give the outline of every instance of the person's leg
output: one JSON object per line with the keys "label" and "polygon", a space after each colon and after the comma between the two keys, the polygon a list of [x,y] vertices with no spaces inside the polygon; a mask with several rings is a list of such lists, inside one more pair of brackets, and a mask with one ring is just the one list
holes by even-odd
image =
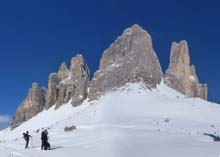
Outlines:
{"label": "person's leg", "polygon": [[44,148],[44,142],[42,140],[41,150],[45,149]]}
{"label": "person's leg", "polygon": [[27,149],[29,144],[29,140],[26,140],[26,147],[25,148]]}
{"label": "person's leg", "polygon": [[48,142],[44,141],[44,150],[47,150],[47,143]]}
{"label": "person's leg", "polygon": [[25,148],[26,150],[27,148],[27,140],[24,141],[26,141]]}
{"label": "person's leg", "polygon": [[48,150],[51,150],[49,141],[48,144]]}

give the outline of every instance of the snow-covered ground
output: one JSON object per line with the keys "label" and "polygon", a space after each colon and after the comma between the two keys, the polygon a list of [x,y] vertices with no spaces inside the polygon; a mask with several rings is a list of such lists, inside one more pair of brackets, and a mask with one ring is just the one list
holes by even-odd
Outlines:
{"label": "snow-covered ground", "polygon": [[[197,98],[188,98],[162,84],[153,90],[149,90],[140,84],[127,84],[126,86],[104,96],[97,101],[91,102],[85,101],[81,106],[74,108],[69,104],[64,105],[59,109],[54,111],[54,107],[47,111],[44,111],[14,130],[7,129],[0,132],[0,157],[71,157],[75,156],[80,157],[88,156],[93,157],[159,157],[218,157],[220,154],[220,142],[214,142],[215,137],[220,129],[220,106]],[[48,127],[49,135],[49,140],[52,146],[52,151],[40,151],[41,144],[40,137],[41,130]],[[28,130],[33,137],[30,143],[30,149],[26,150],[24,148],[25,143],[21,134],[26,131]],[[64,132],[64,127],[73,125],[77,125],[77,130],[70,132]]]}

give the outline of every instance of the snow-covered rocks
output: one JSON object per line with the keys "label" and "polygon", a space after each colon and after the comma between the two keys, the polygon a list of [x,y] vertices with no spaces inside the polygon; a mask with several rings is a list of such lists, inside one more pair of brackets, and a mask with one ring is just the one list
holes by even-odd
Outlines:
{"label": "snow-covered rocks", "polygon": [[73,131],[77,129],[75,125],[70,126],[68,127],[67,125],[64,129],[65,132],[69,132]]}

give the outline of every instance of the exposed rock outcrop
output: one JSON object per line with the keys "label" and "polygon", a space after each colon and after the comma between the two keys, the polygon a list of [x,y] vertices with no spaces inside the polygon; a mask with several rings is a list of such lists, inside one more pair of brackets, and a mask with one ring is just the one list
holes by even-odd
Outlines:
{"label": "exposed rock outcrop", "polygon": [[45,88],[39,88],[37,84],[35,83],[33,83],[32,88],[29,90],[28,95],[24,101],[22,103],[17,110],[16,115],[13,122],[12,127],[13,128],[17,127],[18,126],[22,123],[28,120],[36,115],[44,109],[46,98],[46,92]]}
{"label": "exposed rock outcrop", "polygon": [[162,81],[163,74],[158,59],[153,48],[151,36],[138,25],[134,25],[130,28],[126,29],[123,33],[104,53],[101,60],[99,70],[95,74],[93,79],[91,82],[90,88],[89,99],[92,100],[96,99],[100,96],[106,92],[124,85],[127,83],[138,82],[142,82],[149,88],[153,88]]}
{"label": "exposed rock outcrop", "polygon": [[165,84],[174,89],[190,97],[199,97],[203,99],[207,100],[207,85],[201,85],[199,82],[194,65],[190,66],[190,61],[189,50],[188,45],[186,41],[181,41],[179,44],[175,42],[173,42],[171,47],[170,62],[169,67],[166,72],[164,78],[164,80]]}

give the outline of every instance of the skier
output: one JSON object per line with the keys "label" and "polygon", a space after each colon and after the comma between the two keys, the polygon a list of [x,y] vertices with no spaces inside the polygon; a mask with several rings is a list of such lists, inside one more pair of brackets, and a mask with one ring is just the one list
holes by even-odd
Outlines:
{"label": "skier", "polygon": [[41,133],[41,142],[42,140],[41,150],[50,150],[50,145],[48,141],[48,132],[49,131],[45,130]]}
{"label": "skier", "polygon": [[26,142],[25,150],[26,148],[27,150],[29,143],[29,139],[33,136],[30,136],[28,131],[25,133],[23,133],[23,136]]}

